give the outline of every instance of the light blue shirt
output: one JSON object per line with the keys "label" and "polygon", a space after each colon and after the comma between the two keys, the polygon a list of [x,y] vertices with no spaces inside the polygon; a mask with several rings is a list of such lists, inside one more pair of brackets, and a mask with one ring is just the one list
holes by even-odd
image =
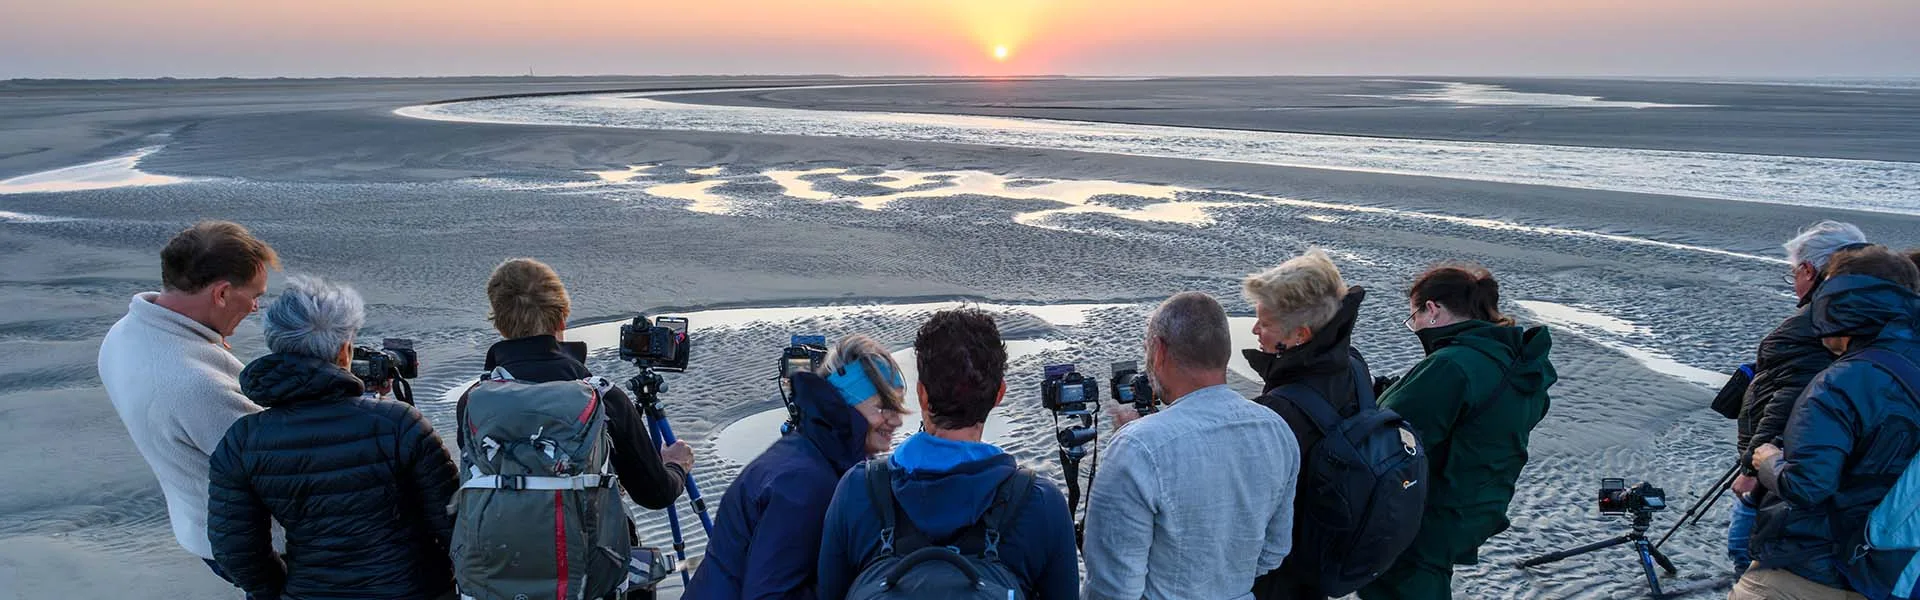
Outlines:
{"label": "light blue shirt", "polygon": [[1223,384],[1194,391],[1159,412],[1126,425],[1111,439],[1091,488],[1083,551],[1088,577],[1084,590],[1085,599],[1248,599],[1255,578],[1278,567],[1290,550],[1295,486],[1301,460],[1297,442],[1283,418],[1270,409],[1243,398]]}

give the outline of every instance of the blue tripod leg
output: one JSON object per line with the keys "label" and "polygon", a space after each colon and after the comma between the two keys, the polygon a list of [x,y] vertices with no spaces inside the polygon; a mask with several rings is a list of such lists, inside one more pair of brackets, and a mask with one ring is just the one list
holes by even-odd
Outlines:
{"label": "blue tripod leg", "polygon": [[[690,504],[696,511],[700,519],[704,532],[711,536],[712,528],[712,521],[700,490],[690,471],[685,478],[685,488]],[[669,423],[662,415],[655,420],[655,428],[661,434],[661,438],[665,444],[670,445],[677,442]]]}
{"label": "blue tripod leg", "polygon": [[[676,569],[680,572],[684,585],[690,585],[690,573],[685,569],[688,559],[676,502],[668,504],[667,510],[673,541],[673,545],[680,567]],[[655,430],[656,438],[664,440],[664,445],[669,445],[673,443],[673,437],[663,418],[649,420],[648,424]]]}

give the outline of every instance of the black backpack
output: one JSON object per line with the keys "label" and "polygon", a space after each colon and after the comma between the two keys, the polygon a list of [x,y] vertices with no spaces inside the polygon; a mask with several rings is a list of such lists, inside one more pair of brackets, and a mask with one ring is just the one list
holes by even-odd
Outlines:
{"label": "black backpack", "polygon": [[1311,448],[1303,449],[1299,486],[1296,490],[1293,545],[1287,561],[1296,563],[1299,573],[1315,575],[1313,583],[1319,593],[1331,597],[1345,596],[1379,577],[1412,542],[1420,527],[1427,491],[1427,457],[1412,426],[1393,410],[1378,407],[1363,362],[1352,360],[1356,412],[1342,419],[1324,396],[1302,381],[1284,385],[1265,394],[1296,406],[1325,437]]}
{"label": "black backpack", "polygon": [[867,563],[848,591],[846,600],[915,599],[975,599],[1012,600],[1030,598],[1025,585],[1000,562],[998,550],[1002,531],[1015,524],[1036,474],[1022,467],[996,487],[994,499],[983,519],[959,533],[949,544],[936,545],[903,514],[894,501],[888,458],[867,460],[866,481],[870,497],[882,524],[880,553]]}

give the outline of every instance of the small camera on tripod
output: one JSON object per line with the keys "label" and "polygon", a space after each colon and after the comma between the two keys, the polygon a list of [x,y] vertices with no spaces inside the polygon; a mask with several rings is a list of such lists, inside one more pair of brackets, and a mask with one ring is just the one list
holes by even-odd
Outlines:
{"label": "small camera on tripod", "polygon": [[1042,403],[1044,408],[1064,416],[1076,416],[1090,414],[1092,409],[1091,404],[1097,402],[1099,397],[1098,382],[1076,372],[1076,367],[1072,365],[1055,365],[1045,367],[1044,376],[1042,383]]}
{"label": "small camera on tripod", "polygon": [[1602,515],[1617,515],[1649,513],[1661,511],[1667,508],[1664,491],[1646,482],[1641,482],[1628,486],[1623,478],[1603,478],[1598,495],[1598,507]]}
{"label": "small camera on tripod", "polygon": [[783,402],[790,418],[780,427],[783,434],[790,432],[799,426],[801,415],[799,407],[793,398],[792,377],[797,373],[817,371],[828,353],[827,340],[824,335],[791,335],[789,346],[782,349],[779,361],[778,384]]}
{"label": "small camera on tripod", "polygon": [[1127,361],[1112,363],[1112,374],[1109,384],[1112,399],[1123,404],[1130,404],[1141,417],[1157,412],[1159,403],[1148,375],[1139,371],[1137,362]]}
{"label": "small camera on tripod", "polygon": [[664,316],[649,320],[645,315],[638,315],[629,323],[620,326],[619,350],[620,358],[658,371],[679,373],[687,370],[689,359],[690,341],[687,318]]}

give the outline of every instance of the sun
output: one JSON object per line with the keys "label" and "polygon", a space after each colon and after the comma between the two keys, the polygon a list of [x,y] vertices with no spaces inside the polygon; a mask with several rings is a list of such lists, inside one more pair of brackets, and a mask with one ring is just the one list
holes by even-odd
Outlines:
{"label": "sun", "polygon": [[992,53],[995,59],[1003,61],[1007,59],[1009,55],[1009,50],[1005,45],[994,46]]}

